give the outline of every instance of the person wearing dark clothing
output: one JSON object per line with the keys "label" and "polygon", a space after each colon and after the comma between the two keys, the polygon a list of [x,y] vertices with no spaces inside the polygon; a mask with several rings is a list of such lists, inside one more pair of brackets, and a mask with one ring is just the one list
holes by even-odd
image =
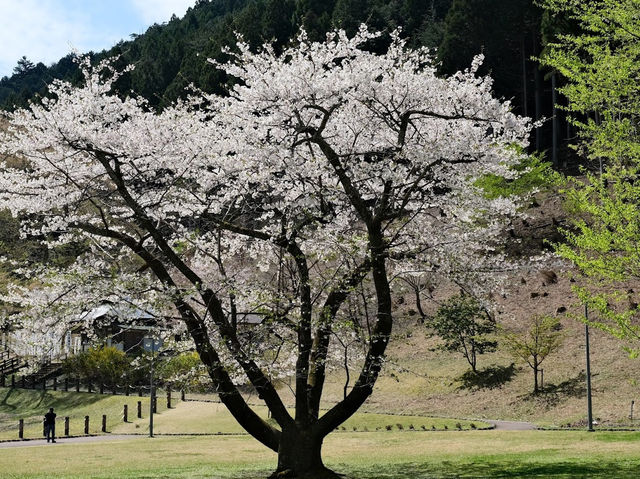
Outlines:
{"label": "person wearing dark clothing", "polygon": [[44,426],[45,434],[48,442],[52,441],[51,442],[55,443],[55,423],[56,415],[53,408],[50,408],[48,413],[45,414],[44,419]]}

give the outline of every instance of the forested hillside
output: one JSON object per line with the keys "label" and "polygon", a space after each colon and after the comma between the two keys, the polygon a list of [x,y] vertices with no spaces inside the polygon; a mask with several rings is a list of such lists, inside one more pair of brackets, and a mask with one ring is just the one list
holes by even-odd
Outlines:
{"label": "forested hillside", "polygon": [[[533,0],[200,0],[181,18],[173,17],[161,25],[155,24],[142,35],[134,35],[108,50],[91,54],[95,61],[119,54],[121,65],[135,64],[135,70],[121,79],[118,90],[142,95],[158,108],[168,105],[185,93],[185,87],[192,84],[208,92],[221,92],[229,80],[205,62],[207,58],[225,59],[221,47],[234,44],[237,31],[254,47],[274,38],[277,48],[292,40],[303,27],[312,39],[321,39],[328,30],[338,27],[352,34],[363,21],[372,28],[390,31],[400,26],[413,47],[424,46],[437,49],[442,73],[451,73],[468,67],[474,55],[483,52],[486,61],[480,73],[491,73],[497,95],[511,100],[517,113],[536,118],[556,118],[537,130],[532,142],[537,151],[548,150],[548,160],[561,167],[571,160],[566,144],[574,134],[565,122],[561,111],[554,111],[554,76],[550,70],[541,70],[534,58],[543,50],[545,43],[557,32],[571,28],[561,19],[546,18]],[[79,81],[77,66],[69,55],[53,65],[34,64],[27,57],[19,61],[12,76],[0,79],[0,107],[7,109],[25,105],[36,95],[43,94],[52,79],[61,78]],[[385,45],[370,45],[374,50]]]}

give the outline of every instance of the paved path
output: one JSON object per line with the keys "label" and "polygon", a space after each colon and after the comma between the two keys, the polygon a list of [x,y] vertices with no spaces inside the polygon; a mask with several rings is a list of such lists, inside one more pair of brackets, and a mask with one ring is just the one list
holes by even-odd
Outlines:
{"label": "paved path", "polygon": [[525,422],[510,421],[492,420],[484,420],[495,427],[495,430],[509,430],[514,431],[533,430],[537,429],[535,425],[531,423]]}
{"label": "paved path", "polygon": [[148,437],[141,435],[102,435],[98,436],[87,436],[56,439],[56,443],[47,443],[46,439],[0,442],[0,449],[7,448],[22,447],[49,446],[54,447],[61,444],[78,443],[88,443],[134,439]]}

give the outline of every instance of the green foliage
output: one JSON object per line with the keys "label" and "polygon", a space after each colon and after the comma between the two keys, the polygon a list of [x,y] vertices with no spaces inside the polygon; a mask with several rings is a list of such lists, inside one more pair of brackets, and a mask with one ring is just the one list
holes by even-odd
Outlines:
{"label": "green foliage", "polygon": [[458,295],[451,298],[440,306],[431,324],[435,331],[444,341],[444,349],[462,353],[474,372],[477,372],[477,355],[487,352],[495,351],[498,342],[488,336],[496,331],[495,321],[475,298],[468,295]]}
{"label": "green foliage", "polygon": [[493,199],[501,197],[517,196],[521,196],[532,193],[536,191],[560,184],[561,180],[561,175],[553,170],[550,163],[543,161],[542,156],[533,154],[526,157],[520,164],[512,169],[520,174],[517,178],[511,179],[496,175],[488,175],[479,179],[476,183],[477,186],[484,190],[487,197]]}
{"label": "green foliage", "polygon": [[569,102],[567,109],[572,115],[572,121],[580,129],[583,151],[593,160],[604,160],[605,166],[636,163],[640,157],[639,119],[640,111],[640,90],[638,84],[640,65],[637,60],[640,54],[640,19],[637,14],[640,4],[639,0],[601,0],[590,2],[581,2],[574,0],[549,0],[544,3],[551,12],[564,14],[580,25],[580,33],[559,35],[558,42],[549,44],[542,63],[559,71],[568,82],[560,90],[567,98]]}
{"label": "green foliage", "polygon": [[104,384],[108,389],[112,389],[116,386],[121,388],[125,385],[132,385],[139,378],[140,374],[134,367],[130,358],[123,352],[113,347],[103,347],[99,348],[94,348],[70,357],[65,360],[63,366],[66,373],[74,376],[78,376],[97,384]]}
{"label": "green foliage", "polygon": [[[580,134],[579,151],[596,165],[603,174],[587,172],[585,178],[571,183],[566,192],[569,209],[574,218],[572,227],[564,230],[565,242],[555,246],[560,256],[573,262],[583,274],[598,281],[617,282],[640,277],[640,213],[640,89],[637,82],[640,77],[640,0],[600,0],[592,2],[581,2],[574,0],[549,0],[544,3],[552,14],[564,14],[579,26],[580,33],[559,35],[556,42],[550,44],[542,61],[562,74],[568,81],[561,91],[568,100],[567,109]],[[640,331],[632,325],[638,314],[633,297],[625,307],[616,296],[603,293],[601,284],[597,293],[591,295],[587,289],[579,291],[581,298],[593,305],[600,315],[600,321],[593,323],[616,336],[637,342],[640,338]]]}
{"label": "green foliage", "polygon": [[157,368],[158,378],[161,382],[175,390],[182,390],[197,391],[203,389],[206,385],[210,385],[210,380],[202,363],[197,352],[187,352],[160,361]]}
{"label": "green foliage", "polygon": [[559,319],[551,316],[539,316],[537,315],[530,318],[526,330],[520,333],[509,331],[503,331],[502,337],[507,348],[515,359],[523,361],[531,367],[534,373],[534,393],[539,393],[538,375],[541,363],[551,354],[559,349],[562,343],[563,337],[560,327],[561,327]]}

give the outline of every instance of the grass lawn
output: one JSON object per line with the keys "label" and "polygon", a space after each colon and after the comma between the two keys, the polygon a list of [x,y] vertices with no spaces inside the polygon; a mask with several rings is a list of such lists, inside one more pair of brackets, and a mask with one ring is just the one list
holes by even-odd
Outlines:
{"label": "grass lawn", "polygon": [[[18,439],[18,420],[25,419],[25,438],[42,438],[42,417],[49,407],[54,407],[57,417],[57,436],[62,437],[64,430],[64,416],[70,416],[70,435],[82,435],[84,431],[84,417],[90,416],[90,434],[101,434],[102,414],[107,415],[107,432],[148,434],[149,401],[148,397],[128,396],[117,396],[83,393],[0,388],[0,440]],[[172,409],[167,409],[165,396],[158,396],[158,414],[154,416],[154,433],[159,434],[191,434],[244,433],[242,429],[222,404],[216,403],[174,401]],[[358,413],[341,426],[340,431],[369,431],[428,430],[461,429],[471,429],[473,425],[479,428],[488,427],[487,423],[480,421],[471,421],[414,416]],[[128,405],[129,422],[124,423],[122,417],[124,404]],[[255,406],[255,410],[266,419],[267,411],[265,407]],[[142,402],[142,419],[136,417],[138,400]]]}
{"label": "grass lawn", "polygon": [[[179,403],[175,407],[154,417],[154,431],[159,434],[166,433],[189,433],[193,434],[240,433],[245,432],[233,418],[222,404],[216,403],[192,402],[188,401]],[[339,428],[341,432],[350,431],[363,431],[412,430],[432,430],[457,429],[458,423],[462,429],[469,430],[472,424],[477,428],[489,427],[487,423],[480,421],[474,421],[437,418],[418,416],[405,416],[381,414],[357,413]],[[145,413],[145,418],[126,424],[120,424],[113,428],[112,432],[121,433],[148,432],[148,420]],[[267,408],[254,405],[253,409],[257,411],[263,418],[267,419]]]}
{"label": "grass lawn", "polygon": [[[425,432],[396,431],[386,432],[332,434],[325,442],[324,455],[326,464],[351,479],[412,479],[452,477],[569,477],[636,478],[640,467],[640,433],[606,432],[525,431],[521,432],[501,431]],[[120,478],[255,479],[264,477],[275,468],[276,455],[247,436],[218,436],[214,437],[177,437],[147,438],[88,444],[60,444],[47,446],[0,449],[0,475],[4,478],[21,479],[32,478]]]}

